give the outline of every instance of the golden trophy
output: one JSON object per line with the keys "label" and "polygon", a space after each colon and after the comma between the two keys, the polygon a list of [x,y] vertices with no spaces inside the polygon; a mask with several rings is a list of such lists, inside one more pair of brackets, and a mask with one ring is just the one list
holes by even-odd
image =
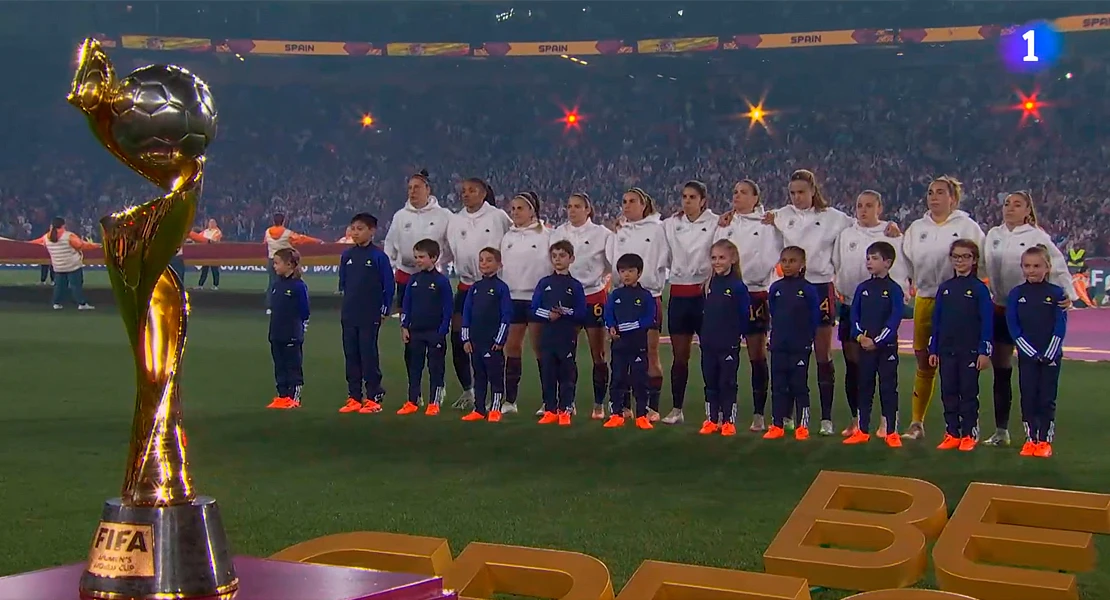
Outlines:
{"label": "golden trophy", "polygon": [[180,368],[186,337],[188,305],[182,280],[168,265],[184,241],[195,216],[205,161],[203,153],[216,134],[217,114],[207,85],[188,71],[172,65],[151,65],[137,70],[118,81],[111,62],[95,39],[83,42],[68,101],[84,113],[97,140],[126,165],[165,191],[165,195],[101,219],[105,260],[114,294],[131,343],[137,374],[137,390],[122,497],[106,501],[80,584],[80,595],[85,598],[123,600],[231,597],[239,586],[215,499],[196,495],[188,468],[179,385]]}

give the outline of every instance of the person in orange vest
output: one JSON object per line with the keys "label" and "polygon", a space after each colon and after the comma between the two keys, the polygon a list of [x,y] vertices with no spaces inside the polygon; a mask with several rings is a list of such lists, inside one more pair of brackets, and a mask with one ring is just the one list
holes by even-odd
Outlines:
{"label": "person in orange vest", "polygon": [[100,245],[83,240],[79,236],[65,229],[65,220],[56,216],[52,221],[48,233],[32,242],[44,246],[49,254],[54,276],[53,310],[62,310],[67,292],[77,304],[79,310],[92,310],[94,307],[88,303],[83,294],[83,252],[101,247]]}
{"label": "person in orange vest", "polygon": [[1080,302],[1086,307],[1094,307],[1095,305],[1089,295],[1090,280],[1085,270],[1072,274],[1072,283],[1076,294]]}
{"label": "person in orange vest", "polygon": [[[208,243],[206,244],[218,243],[222,241],[222,232],[219,228],[215,218],[208,219],[206,228],[200,232],[190,232],[189,239],[195,243]],[[210,273],[212,277],[213,290],[218,290],[220,279],[220,267],[217,265],[204,265],[201,270],[200,277],[196,288],[202,290]]]}
{"label": "person in orange vest", "polygon": [[284,248],[293,248],[297,246],[314,243],[322,243],[322,240],[309,236],[297,233],[285,227],[286,217],[283,213],[274,213],[272,221],[273,225],[265,230],[264,241],[267,246],[268,262],[267,266],[269,279],[265,298],[267,314],[270,314],[270,292],[278,276],[273,267],[273,258],[276,252]]}

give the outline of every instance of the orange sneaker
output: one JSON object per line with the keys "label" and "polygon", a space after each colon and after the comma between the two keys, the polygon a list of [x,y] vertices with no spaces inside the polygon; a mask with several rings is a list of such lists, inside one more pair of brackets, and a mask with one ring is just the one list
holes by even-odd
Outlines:
{"label": "orange sneaker", "polygon": [[779,439],[785,437],[785,430],[781,427],[773,425],[762,435],[763,439]]}
{"label": "orange sneaker", "polygon": [[284,403],[286,399],[282,397],[274,397],[271,402],[271,403],[266,406],[267,409],[274,409],[281,408]]}
{"label": "orange sneaker", "polygon": [[295,409],[300,407],[300,401],[289,397],[285,397],[278,399],[282,401],[279,405],[274,407],[274,408],[281,410]]}
{"label": "orange sneaker", "polygon": [[489,412],[487,419],[490,422],[500,422],[502,415],[501,411],[494,410]]}
{"label": "orange sneaker", "polygon": [[1050,458],[1053,454],[1052,447],[1050,443],[1046,442],[1038,442],[1035,452],[1035,456],[1045,458]]}
{"label": "orange sneaker", "polygon": [[608,418],[603,425],[603,427],[608,428],[617,428],[625,426],[625,419],[622,415],[614,414]]}
{"label": "orange sneaker", "polygon": [[429,403],[425,411],[425,416],[437,416],[440,412],[440,404],[434,403]]}
{"label": "orange sneaker", "polygon": [[418,411],[419,409],[418,405],[408,400],[405,404],[400,407],[396,412],[396,414],[401,415],[407,415],[412,414]]}
{"label": "orange sneaker", "polygon": [[959,449],[961,451],[967,452],[972,450],[976,447],[978,443],[974,437],[969,436],[963,438],[960,440]]}
{"label": "orange sneaker", "polygon": [[641,416],[636,418],[635,423],[636,427],[643,430],[653,429],[654,427],[651,422],[648,416]]}
{"label": "orange sneaker", "polygon": [[871,438],[870,434],[857,430],[853,433],[852,433],[845,438],[842,443],[846,445],[853,445],[867,443]]}
{"label": "orange sneaker", "polygon": [[352,398],[348,398],[344,406],[341,407],[338,412],[341,413],[347,413],[358,412],[362,406],[362,403]]}
{"label": "orange sneaker", "polygon": [[563,426],[571,426],[571,415],[570,411],[560,411],[558,414],[558,425]]}
{"label": "orange sneaker", "polygon": [[1029,457],[1034,456],[1039,443],[1029,440],[1024,443],[1018,455]]}
{"label": "orange sneaker", "polygon": [[960,438],[958,438],[946,433],[942,441],[937,447],[937,449],[944,450],[949,450],[958,448],[960,445]]}
{"label": "orange sneaker", "polygon": [[901,448],[903,445],[901,436],[896,432],[892,432],[883,438],[887,445],[891,448]]}
{"label": "orange sneaker", "polygon": [[367,399],[362,402],[362,407],[357,411],[362,414],[366,414],[377,413],[382,411],[382,407],[379,403],[372,399]]}
{"label": "orange sneaker", "polygon": [[474,421],[485,420],[486,417],[475,411],[473,411],[466,415],[461,418],[462,421]]}
{"label": "orange sneaker", "polygon": [[807,427],[796,427],[794,434],[796,439],[801,441],[808,440],[810,436],[809,431]]}
{"label": "orange sneaker", "polygon": [[720,427],[720,431],[722,436],[732,436],[736,435],[737,431],[735,424],[726,422]]}
{"label": "orange sneaker", "polygon": [[542,417],[539,419],[538,424],[553,424],[558,422],[558,416],[555,412],[545,411]]}
{"label": "orange sneaker", "polygon": [[706,420],[703,424],[698,433],[702,435],[707,435],[712,434],[717,432],[719,428],[717,424],[711,421]]}

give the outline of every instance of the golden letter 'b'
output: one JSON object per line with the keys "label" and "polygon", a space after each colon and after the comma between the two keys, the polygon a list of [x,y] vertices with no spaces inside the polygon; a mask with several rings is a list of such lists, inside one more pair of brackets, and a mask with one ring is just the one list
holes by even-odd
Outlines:
{"label": "golden letter 'b'", "polygon": [[763,555],[767,573],[805,578],[813,585],[847,590],[884,590],[911,586],[922,578],[927,565],[926,542],[937,537],[945,526],[947,511],[943,493],[935,486],[922,480],[877,475],[822,471]]}
{"label": "golden letter 'b'", "polygon": [[617,600],[810,600],[809,586],[805,579],[793,577],[755,573],[716,568],[669,563],[649,560],[642,564],[617,596]]}
{"label": "golden letter 'b'", "polygon": [[384,571],[437,576],[443,576],[452,564],[452,556],[447,540],[439,538],[379,532],[351,532],[320,537],[291,546],[269,557],[276,560],[365,568]]}
{"label": "golden letter 'b'", "polygon": [[475,542],[468,545],[455,560],[444,579],[445,588],[458,590],[460,598],[488,600],[498,593],[549,599],[574,600],[613,600],[614,593],[607,567],[598,559],[581,553],[481,543]]}
{"label": "golden letter 'b'", "polygon": [[[979,483],[971,483],[953,515],[949,524],[934,546],[933,555],[937,581],[942,589],[968,595],[981,600],[1079,600],[1076,577],[1055,570],[1078,572],[1094,570],[1096,556],[1091,533],[1110,534],[1110,495]],[[1004,564],[1025,568],[998,566]]]}

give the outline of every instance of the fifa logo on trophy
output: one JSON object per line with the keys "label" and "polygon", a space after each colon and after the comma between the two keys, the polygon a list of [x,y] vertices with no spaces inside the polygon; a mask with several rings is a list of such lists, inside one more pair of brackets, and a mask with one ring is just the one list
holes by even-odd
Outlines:
{"label": "fifa logo on trophy", "polygon": [[137,392],[122,496],[106,501],[80,584],[81,597],[98,599],[209,598],[231,596],[239,586],[215,499],[196,495],[188,468],[178,377],[185,343],[188,306],[182,280],[168,265],[184,241],[194,219],[205,166],[204,152],[217,133],[217,114],[208,85],[186,70],[172,65],[147,65],[118,81],[110,60],[95,39],[83,42],[68,101],[84,113],[97,140],[119,160],[163,190],[165,195],[101,219],[106,267],[136,362]]}

